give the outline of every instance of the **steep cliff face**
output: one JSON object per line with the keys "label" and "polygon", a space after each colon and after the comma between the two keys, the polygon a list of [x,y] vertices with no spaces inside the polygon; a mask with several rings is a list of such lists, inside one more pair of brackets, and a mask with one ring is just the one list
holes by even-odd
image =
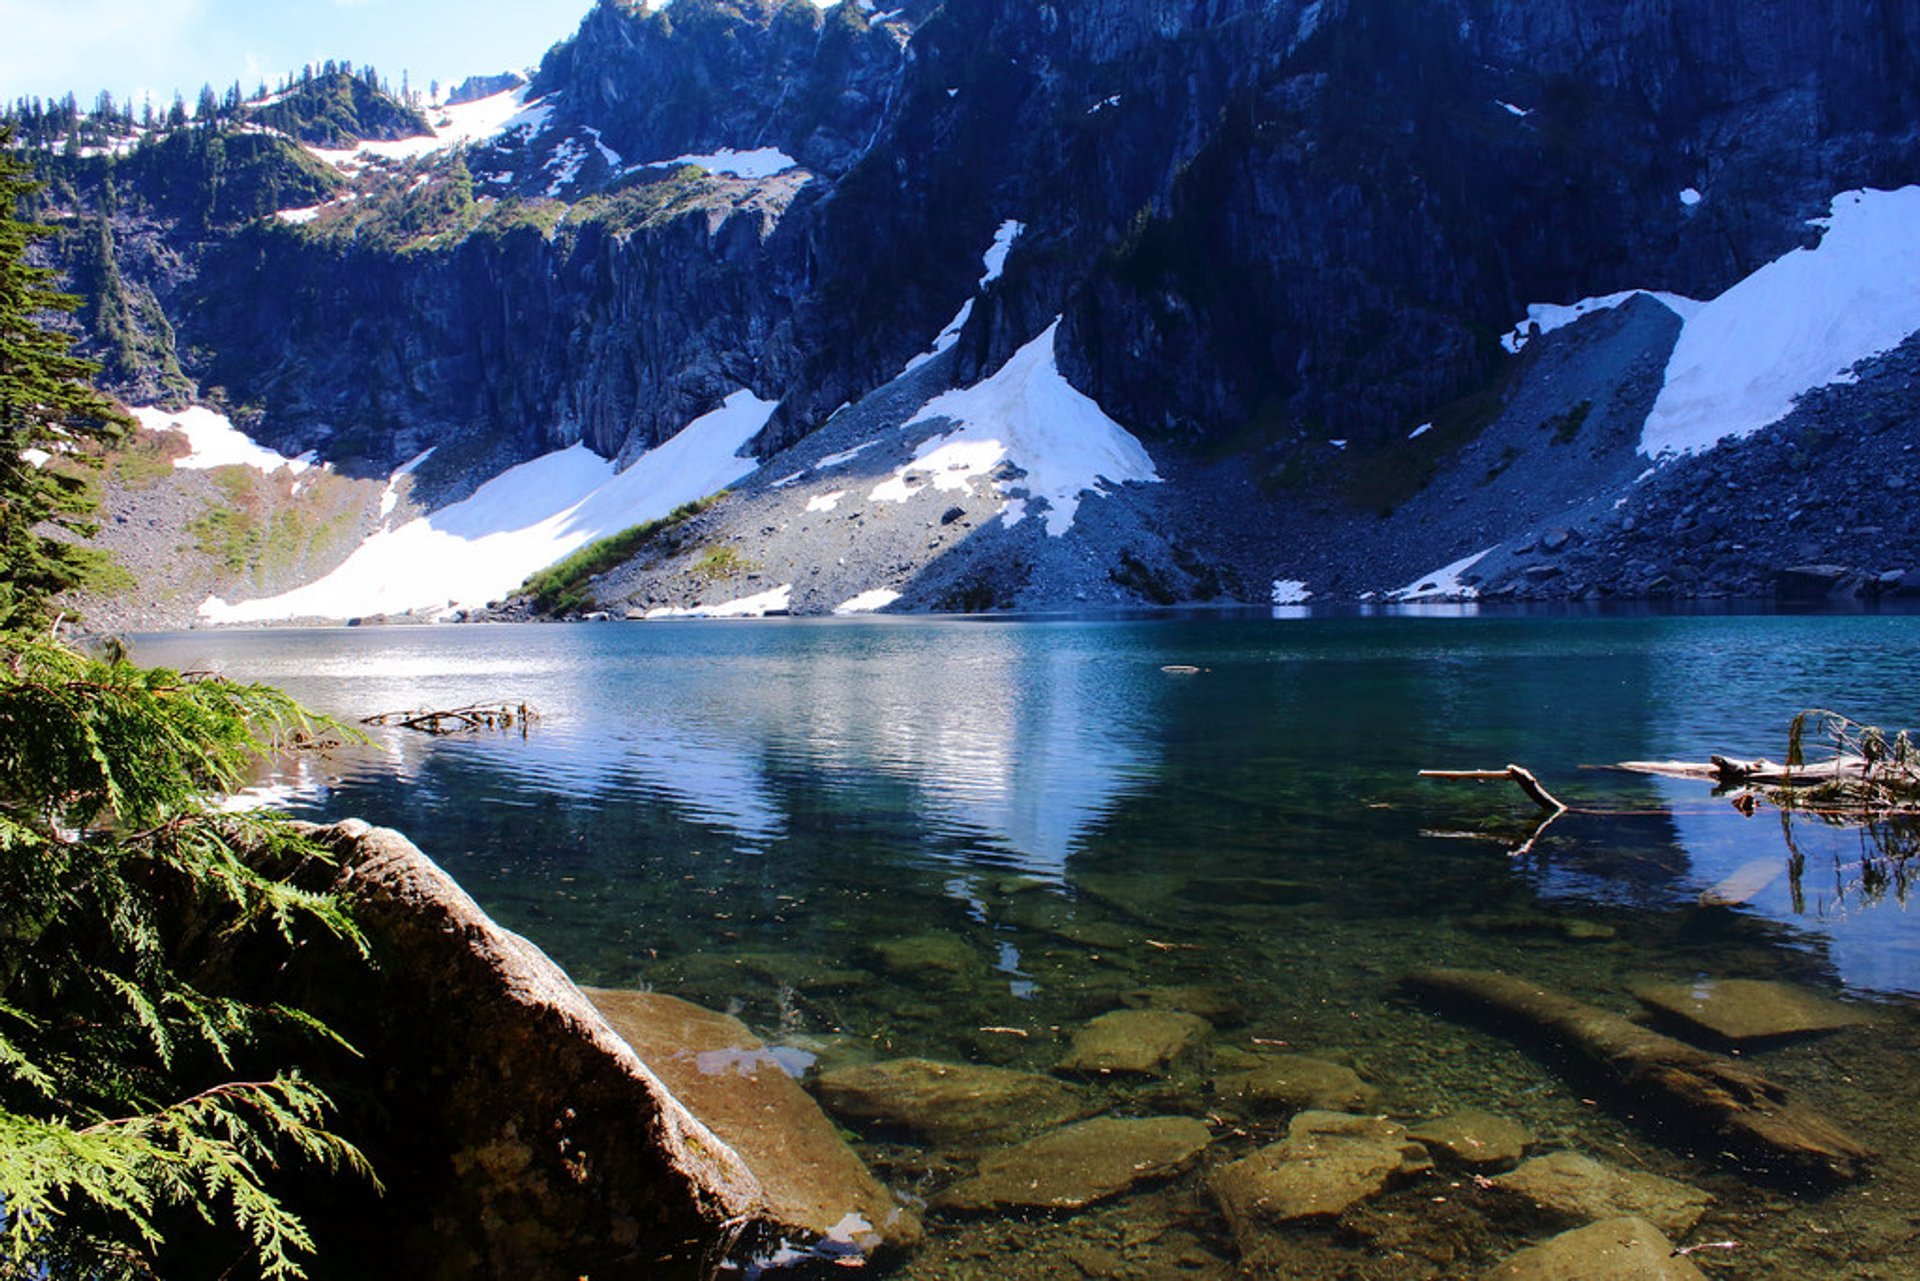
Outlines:
{"label": "steep cliff face", "polygon": [[[1708,298],[1817,234],[1808,224],[1840,190],[1920,182],[1920,0],[1084,0],[921,0],[887,10],[855,0],[824,10],[804,0],[683,0],[661,7],[602,0],[516,95],[425,112],[430,138],[374,100],[346,102],[363,136],[389,136],[352,159],[295,146],[259,112],[246,130],[183,130],[118,160],[48,157],[77,282],[105,300],[88,314],[120,385],[145,394],[219,388],[284,452],[318,447],[341,465],[377,475],[436,445],[418,491],[430,501],[458,496],[508,464],[576,443],[629,460],[743,389],[778,406],[756,444],[761,456],[802,444],[844,405],[898,390],[901,370],[949,324],[937,377],[955,387],[982,383],[1046,331],[1065,379],[1164,455],[1235,459],[1253,485],[1247,504],[1321,484],[1311,507],[1393,489],[1408,434],[1427,422],[1456,450],[1501,421],[1501,388],[1515,371],[1501,338],[1530,305],[1645,287]],[[283,124],[294,133],[328,124],[341,97],[330,89]],[[983,282],[981,252],[1016,221],[1025,231]]]}

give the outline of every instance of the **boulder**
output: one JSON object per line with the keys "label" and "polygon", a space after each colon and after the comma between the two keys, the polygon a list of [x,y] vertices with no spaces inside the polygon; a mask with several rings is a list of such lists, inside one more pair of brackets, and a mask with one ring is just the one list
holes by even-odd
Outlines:
{"label": "boulder", "polygon": [[1788,984],[1759,980],[1709,979],[1691,983],[1645,984],[1634,988],[1635,997],[1652,1011],[1714,1037],[1735,1043],[1825,1032],[1870,1022],[1865,1013]]}
{"label": "boulder", "polygon": [[1379,1093],[1348,1067],[1305,1055],[1275,1054],[1258,1056],[1258,1066],[1219,1077],[1215,1082],[1215,1093],[1224,1100],[1255,1108],[1283,1110],[1316,1109],[1339,1112],[1362,1108]]}
{"label": "boulder", "polygon": [[1105,1200],[1143,1183],[1172,1177],[1185,1171],[1212,1140],[1206,1123],[1187,1117],[1119,1118],[1103,1117],[1073,1125],[983,1159],[975,1176],[950,1187],[933,1201],[935,1209],[978,1211],[1023,1207],[1073,1210]]}
{"label": "boulder", "polygon": [[1673,1245],[1657,1228],[1641,1219],[1621,1216],[1569,1231],[1516,1254],[1482,1274],[1481,1281],[1704,1281],[1705,1275],[1689,1259],[1675,1254]]}
{"label": "boulder", "polygon": [[1216,1025],[1241,1023],[1245,1018],[1245,1010],[1239,999],[1231,992],[1218,987],[1189,985],[1152,986],[1133,989],[1122,993],[1121,1000],[1128,1008],[1184,1011],[1201,1017]]}
{"label": "boulder", "polygon": [[888,1246],[911,1246],[922,1236],[919,1223],[871,1174],[814,1101],[784,1069],[769,1048],[736,1019],[663,994],[589,989],[585,992],[609,1023],[641,1056],[679,1100],[742,1158],[763,1184],[767,1217],[785,1226],[786,1239],[815,1239],[871,1253]]}
{"label": "boulder", "polygon": [[1208,1182],[1245,1254],[1257,1254],[1259,1238],[1276,1226],[1301,1220],[1336,1217],[1356,1204],[1383,1191],[1392,1180],[1432,1168],[1424,1148],[1410,1138],[1405,1128],[1382,1118],[1313,1111],[1294,1117],[1286,1139],[1216,1171]]}
{"label": "boulder", "polygon": [[1096,1107],[1076,1088],[1047,1076],[1003,1068],[938,1062],[921,1058],[909,1058],[841,1069],[823,1074],[813,1084],[828,1112],[856,1127],[898,1131],[920,1141],[947,1148],[1006,1140],[1025,1132],[1053,1128],[1089,1115]]}
{"label": "boulder", "polygon": [[1534,1141],[1531,1132],[1515,1121],[1479,1110],[1467,1110],[1427,1122],[1409,1131],[1410,1136],[1432,1151],[1443,1153],[1456,1163],[1477,1169],[1511,1166],[1520,1160],[1526,1147]]}
{"label": "boulder", "polygon": [[1204,1042],[1212,1034],[1211,1024],[1196,1015],[1177,1010],[1118,1010],[1097,1017],[1075,1033],[1069,1053],[1055,1068],[1061,1072],[1083,1074],[1165,1075],[1176,1060]]}
{"label": "boulder", "polygon": [[1646,1172],[1624,1170],[1572,1152],[1558,1152],[1530,1160],[1492,1181],[1499,1189],[1517,1196],[1545,1214],[1576,1223],[1630,1215],[1648,1221],[1662,1231],[1678,1235],[1687,1232],[1699,1221],[1713,1197],[1695,1187]]}
{"label": "boulder", "polygon": [[885,971],[896,976],[954,984],[979,978],[985,974],[985,963],[971,944],[958,934],[946,931],[930,931],[910,937],[880,940],[870,944],[870,950]]}
{"label": "boulder", "polygon": [[236,967],[274,985],[262,998],[296,1003],[327,1022],[360,1052],[313,1065],[313,1074],[342,1106],[333,1128],[366,1151],[387,1189],[380,1197],[330,1185],[327,1203],[305,1209],[323,1255],[337,1274],[545,1281],[603,1278],[703,1278],[743,1232],[769,1240],[782,1231],[749,1164],[688,1110],[540,949],[498,926],[443,872],[399,833],[351,821],[305,831],[339,860],[327,873],[350,904],[369,945],[374,967],[347,947],[311,945],[288,957]]}
{"label": "boulder", "polygon": [[1807,564],[1783,568],[1776,572],[1775,590],[1780,598],[1792,600],[1817,600],[1857,595],[1862,578],[1848,567],[1829,564]]}

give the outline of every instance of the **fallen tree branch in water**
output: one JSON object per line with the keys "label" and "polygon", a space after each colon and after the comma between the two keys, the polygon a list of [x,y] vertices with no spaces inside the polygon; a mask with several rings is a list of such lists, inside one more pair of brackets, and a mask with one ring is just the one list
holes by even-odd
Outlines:
{"label": "fallen tree branch in water", "polygon": [[510,730],[518,728],[524,737],[529,726],[540,719],[538,712],[525,702],[473,704],[452,709],[420,709],[382,713],[362,718],[362,725],[406,728],[436,736],[485,730]]}
{"label": "fallen tree branch in water", "polygon": [[1503,770],[1420,770],[1419,777],[1445,781],[1490,781],[1511,780],[1547,814],[1526,840],[1509,852],[1516,857],[1527,855],[1544,832],[1564,814],[1570,812],[1569,808],[1549,792],[1530,771],[1517,764],[1510,764]]}
{"label": "fallen tree branch in water", "polygon": [[1512,780],[1539,806],[1556,816],[1567,811],[1568,807],[1545,789],[1534,774],[1517,764],[1510,764],[1502,770],[1420,770],[1419,777],[1448,781],[1481,781]]}
{"label": "fallen tree branch in water", "polygon": [[1874,1154],[1751,1067],[1653,1031],[1615,1013],[1580,1002],[1515,976],[1493,971],[1430,969],[1410,973],[1403,984],[1446,1005],[1461,1007],[1488,1018],[1494,1028],[1510,1035],[1524,1030],[1600,1069],[1628,1094],[1706,1128],[1770,1170],[1823,1180],[1850,1180],[1863,1177]]}

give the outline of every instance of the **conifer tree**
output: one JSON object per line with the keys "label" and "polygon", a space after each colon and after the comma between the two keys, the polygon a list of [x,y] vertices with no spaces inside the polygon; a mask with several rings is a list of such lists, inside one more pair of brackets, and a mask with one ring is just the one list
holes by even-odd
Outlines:
{"label": "conifer tree", "polygon": [[30,628],[44,623],[57,595],[83,583],[102,558],[78,542],[94,533],[90,490],[85,472],[94,446],[115,441],[130,422],[114,403],[87,383],[97,367],[71,354],[72,337],[44,323],[49,314],[74,311],[80,300],[51,287],[54,273],[27,260],[31,243],[50,234],[47,228],[21,221],[14,211],[37,187],[26,164],[13,155],[8,134],[0,131],[0,569],[0,632]]}
{"label": "conifer tree", "polygon": [[283,1041],[328,1035],[301,1011],[240,1000],[202,981],[212,940],[327,934],[360,943],[339,902],[296,883],[323,856],[280,820],[222,813],[216,798],[242,784],[260,755],[311,729],[311,718],[279,692],[84,656],[48,634],[57,594],[81,580],[86,563],[67,539],[85,527],[86,487],[67,463],[119,429],[119,410],[85,382],[93,370],[43,318],[73,305],[25,255],[42,231],[13,216],[34,185],[0,134],[0,1277],[103,1280],[157,1276],[159,1251],[180,1225],[222,1237],[217,1268],[180,1267],[170,1256],[169,1275],[298,1277],[313,1242],[303,1221],[272,1192],[272,1170],[290,1155],[366,1172],[358,1151],[322,1127],[329,1103],[316,1085],[277,1063]]}

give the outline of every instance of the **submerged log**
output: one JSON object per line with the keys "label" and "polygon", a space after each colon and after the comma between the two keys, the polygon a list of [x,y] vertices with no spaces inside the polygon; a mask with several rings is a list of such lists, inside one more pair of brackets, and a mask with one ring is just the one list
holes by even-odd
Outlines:
{"label": "submerged log", "polygon": [[438,736],[466,732],[519,729],[524,737],[529,726],[540,719],[539,713],[527,703],[504,702],[488,704],[474,704],[448,709],[419,709],[381,713],[361,718],[361,724],[380,727],[396,726]]}
{"label": "submerged log", "polygon": [[1648,1029],[1620,1015],[1578,1001],[1518,977],[1491,971],[1428,969],[1407,975],[1405,985],[1445,1003],[1498,1017],[1502,1031],[1516,1023],[1597,1067],[1625,1090],[1717,1134],[1723,1142],[1774,1171],[1825,1180],[1851,1180],[1863,1177],[1874,1154],[1803,1104],[1792,1099],[1786,1089],[1747,1066]]}
{"label": "submerged log", "polygon": [[1614,767],[1625,772],[1714,782],[1718,787],[1812,787],[1838,782],[1862,782],[1872,776],[1873,765],[1863,757],[1849,756],[1791,766],[1763,758],[1741,759],[1715,755],[1707,762],[1661,761],[1625,761]]}

